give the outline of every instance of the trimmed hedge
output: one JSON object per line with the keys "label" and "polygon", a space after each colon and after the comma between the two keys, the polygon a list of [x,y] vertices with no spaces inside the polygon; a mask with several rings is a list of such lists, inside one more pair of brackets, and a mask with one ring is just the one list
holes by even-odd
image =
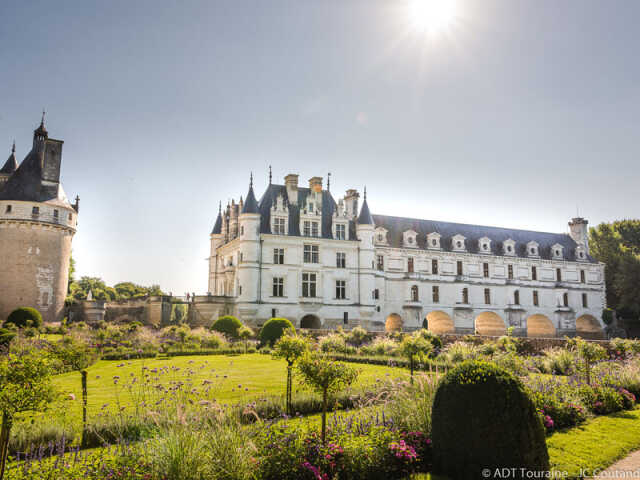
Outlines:
{"label": "trimmed hedge", "polygon": [[435,395],[432,414],[433,471],[457,479],[481,479],[483,471],[495,472],[499,468],[518,468],[511,478],[526,478],[528,472],[541,472],[549,470],[549,460],[542,421],[522,382],[509,372],[488,362],[467,361],[452,369],[443,379]]}
{"label": "trimmed hedge", "polygon": [[216,331],[223,334],[232,339],[238,339],[240,330],[242,329],[243,325],[237,318],[229,315],[218,318],[211,327],[211,330]]}
{"label": "trimmed hedge", "polygon": [[43,322],[42,316],[37,309],[29,307],[20,307],[11,312],[6,321],[5,326],[8,324],[12,324],[19,328],[31,327],[40,328]]}
{"label": "trimmed hedge", "polygon": [[284,333],[288,329],[296,330],[289,320],[285,318],[270,318],[263,326],[260,332],[260,341],[262,345],[273,345]]}
{"label": "trimmed hedge", "polygon": [[[208,355],[236,355],[245,353],[244,347],[239,347],[237,348],[229,348],[210,350],[202,350],[180,351],[170,351],[163,354],[168,357],[185,356]],[[256,353],[256,349],[252,347],[247,349],[246,353]]]}

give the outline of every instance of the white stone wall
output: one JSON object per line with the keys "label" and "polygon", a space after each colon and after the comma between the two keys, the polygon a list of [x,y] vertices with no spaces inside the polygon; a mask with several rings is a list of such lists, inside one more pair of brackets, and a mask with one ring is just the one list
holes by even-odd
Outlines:
{"label": "white stone wall", "polygon": [[[8,200],[0,200],[0,220],[25,220],[56,224],[71,228],[75,230],[77,226],[77,213],[73,208],[69,208],[45,202],[45,203]],[[34,206],[40,210],[36,216],[32,214]],[[54,211],[59,212],[56,218]]]}

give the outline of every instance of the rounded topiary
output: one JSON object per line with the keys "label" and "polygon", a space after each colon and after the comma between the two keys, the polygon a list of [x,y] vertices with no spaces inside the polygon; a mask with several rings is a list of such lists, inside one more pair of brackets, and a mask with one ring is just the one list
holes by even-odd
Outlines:
{"label": "rounded topiary", "polygon": [[239,337],[239,333],[243,326],[241,322],[235,317],[228,315],[219,318],[215,321],[211,327],[211,330],[216,331],[225,335],[233,339],[237,339]]}
{"label": "rounded topiary", "polygon": [[30,327],[39,328],[42,326],[43,320],[39,311],[34,308],[28,307],[20,307],[11,312],[6,321],[5,324],[12,324],[19,328]]}
{"label": "rounded topiary", "polygon": [[260,332],[260,341],[262,345],[273,345],[284,333],[288,329],[296,330],[289,320],[285,318],[270,318],[263,326]]}
{"label": "rounded topiary", "polygon": [[481,479],[488,468],[492,475],[496,468],[517,468],[516,475],[510,478],[520,478],[533,471],[541,472],[549,470],[549,460],[542,421],[522,383],[508,371],[486,362],[468,361],[451,370],[443,379],[435,395],[432,413],[433,471],[458,479]]}

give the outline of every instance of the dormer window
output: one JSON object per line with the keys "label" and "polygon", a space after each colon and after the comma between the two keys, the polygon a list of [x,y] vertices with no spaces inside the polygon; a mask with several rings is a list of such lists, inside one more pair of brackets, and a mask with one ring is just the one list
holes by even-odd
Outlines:
{"label": "dormer window", "polygon": [[309,237],[318,237],[319,235],[319,227],[318,222],[305,220],[303,223],[303,235]]}
{"label": "dormer window", "polygon": [[313,203],[309,203],[308,206],[308,211],[309,213],[313,213]]}
{"label": "dormer window", "polygon": [[575,254],[576,260],[581,261],[585,261],[587,258],[586,251],[584,247],[585,246],[579,245],[576,247]]}
{"label": "dormer window", "polygon": [[537,242],[533,241],[532,241],[527,244],[527,248],[528,256],[532,257],[536,257],[539,256],[539,246]]}
{"label": "dormer window", "polygon": [[5,213],[11,213],[12,211],[12,205],[7,205],[5,211]]}
{"label": "dormer window", "polygon": [[552,255],[553,259],[563,259],[563,246],[559,244],[556,244],[551,247]]}
{"label": "dormer window", "polygon": [[32,208],[32,215],[39,215],[40,212],[39,207],[35,206],[33,207]]}
{"label": "dormer window", "polygon": [[273,234],[278,235],[286,235],[286,218],[282,217],[274,217],[273,220],[273,225],[272,230]]}
{"label": "dormer window", "polygon": [[440,242],[441,236],[440,234],[436,232],[432,232],[427,235],[427,248],[432,249],[440,249]]}
{"label": "dormer window", "polygon": [[491,253],[491,240],[487,237],[483,237],[478,240],[478,246],[480,253],[488,254]]}
{"label": "dormer window", "polygon": [[512,239],[508,239],[503,242],[503,251],[504,255],[514,256],[516,253],[515,245],[515,241]]}
{"label": "dormer window", "polygon": [[404,239],[403,243],[405,247],[410,247],[414,248],[417,247],[417,232],[416,232],[412,230],[409,230],[405,232],[404,231],[403,238]]}
{"label": "dormer window", "polygon": [[375,231],[375,235],[374,238],[376,243],[379,244],[386,244],[387,242],[387,230],[381,227],[377,227]]}
{"label": "dormer window", "polygon": [[452,246],[454,251],[465,251],[465,242],[466,238],[459,234],[455,235],[452,239]]}
{"label": "dormer window", "polygon": [[341,223],[337,223],[339,224],[335,224],[335,239],[340,240],[346,240],[346,225]]}

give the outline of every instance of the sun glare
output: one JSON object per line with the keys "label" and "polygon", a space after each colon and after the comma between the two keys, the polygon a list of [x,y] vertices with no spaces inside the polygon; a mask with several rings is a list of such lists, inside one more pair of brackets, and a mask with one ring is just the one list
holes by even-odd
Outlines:
{"label": "sun glare", "polygon": [[447,29],[453,22],[456,16],[456,4],[455,0],[409,0],[409,18],[413,26],[417,30],[429,33],[437,33]]}

